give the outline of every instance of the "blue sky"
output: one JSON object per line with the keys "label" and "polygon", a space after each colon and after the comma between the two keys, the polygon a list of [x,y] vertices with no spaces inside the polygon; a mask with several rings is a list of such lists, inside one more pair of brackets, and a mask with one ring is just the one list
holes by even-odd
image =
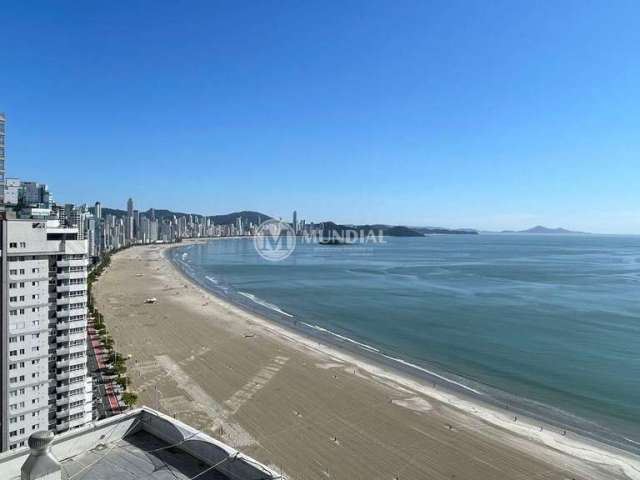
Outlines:
{"label": "blue sky", "polygon": [[250,209],[288,218],[294,208],[306,219],[506,229],[543,224],[598,232],[640,233],[640,33],[640,3],[633,1],[494,2],[362,1],[329,2],[237,1],[24,2],[5,2],[0,19],[3,43],[0,53],[0,111],[7,112],[7,175],[46,182],[59,201],[88,202],[123,208],[131,195],[139,208],[157,207],[211,214]]}

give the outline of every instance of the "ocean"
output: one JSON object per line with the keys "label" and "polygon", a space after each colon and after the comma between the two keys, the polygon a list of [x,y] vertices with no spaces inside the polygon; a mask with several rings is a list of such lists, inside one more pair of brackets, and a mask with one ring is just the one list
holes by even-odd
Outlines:
{"label": "ocean", "polygon": [[251,238],[214,240],[204,244],[183,246],[170,251],[171,260],[197,283],[238,305],[343,348],[411,374],[544,421],[636,452],[640,451],[640,236],[484,234],[430,236],[422,238],[386,238],[384,243],[347,246],[326,246],[298,243],[295,252],[283,262],[269,262],[257,255]]}

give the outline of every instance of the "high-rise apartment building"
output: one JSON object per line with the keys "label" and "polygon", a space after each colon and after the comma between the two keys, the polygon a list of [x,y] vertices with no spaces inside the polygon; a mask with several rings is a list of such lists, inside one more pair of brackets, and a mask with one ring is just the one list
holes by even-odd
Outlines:
{"label": "high-rise apartment building", "polygon": [[4,202],[6,206],[17,206],[19,201],[22,182],[16,178],[5,178],[4,193]]}
{"label": "high-rise apartment building", "polygon": [[92,382],[87,370],[87,241],[78,238],[78,228],[61,225],[58,220],[6,219],[0,223],[2,262],[0,273],[2,282],[0,372],[2,387],[0,402],[1,422],[0,449],[4,450],[22,447],[31,433],[47,429],[59,432],[84,425],[92,420]]}
{"label": "high-rise apartment building", "polygon": [[126,240],[128,244],[133,241],[135,237],[134,224],[134,206],[133,199],[129,198],[127,202],[127,207],[126,230]]}

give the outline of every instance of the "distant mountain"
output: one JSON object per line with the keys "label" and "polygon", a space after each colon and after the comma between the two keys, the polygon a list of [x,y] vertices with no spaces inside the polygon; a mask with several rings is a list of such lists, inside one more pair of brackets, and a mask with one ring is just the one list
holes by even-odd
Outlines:
{"label": "distant mountain", "polygon": [[380,224],[368,225],[357,225],[351,224],[347,225],[341,224],[337,224],[331,221],[321,222],[322,236],[329,237],[335,233],[338,235],[345,235],[345,231],[351,231],[362,232],[366,235],[370,232],[374,232],[376,235],[381,232],[385,236],[408,237],[420,237],[425,235],[413,229],[403,226],[395,226]]}
{"label": "distant mountain", "polygon": [[424,234],[410,228],[402,226],[396,226],[383,230],[385,236],[404,237],[423,237]]}
{"label": "distant mountain", "polygon": [[500,233],[518,233],[541,234],[585,234],[586,232],[573,231],[562,228],[550,228],[539,225],[525,230],[517,231],[512,231],[506,230]]}
{"label": "distant mountain", "polygon": [[273,217],[259,212],[253,211],[241,211],[224,215],[220,215],[208,216],[213,220],[214,224],[221,225],[226,225],[231,224],[236,222],[238,218],[242,218],[242,222],[250,222],[257,225]]}

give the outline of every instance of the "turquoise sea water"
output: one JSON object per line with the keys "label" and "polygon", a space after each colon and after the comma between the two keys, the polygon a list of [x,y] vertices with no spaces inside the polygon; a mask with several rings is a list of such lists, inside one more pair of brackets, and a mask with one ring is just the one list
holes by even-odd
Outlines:
{"label": "turquoise sea water", "polygon": [[[481,396],[513,409],[636,450],[640,441],[640,237],[608,236],[497,235],[420,237],[416,238],[386,238],[386,243],[344,247],[299,244],[292,256],[281,262],[267,262],[257,255],[251,239],[226,239],[171,250],[172,259],[194,280],[237,303],[361,353],[393,364],[392,357],[434,371],[480,392]],[[411,369],[397,361],[398,368]]]}

